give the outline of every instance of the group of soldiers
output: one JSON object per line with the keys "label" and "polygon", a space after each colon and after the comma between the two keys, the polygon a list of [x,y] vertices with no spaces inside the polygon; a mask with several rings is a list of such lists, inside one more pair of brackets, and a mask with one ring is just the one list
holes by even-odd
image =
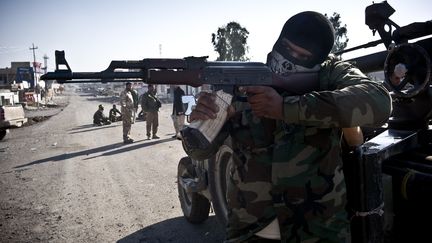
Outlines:
{"label": "group of soldiers", "polygon": [[139,118],[147,121],[146,127],[147,131],[147,139],[160,139],[157,135],[158,125],[158,112],[162,104],[156,95],[156,90],[154,86],[148,84],[148,91],[143,94],[139,99],[138,92],[132,88],[132,84],[128,82],[125,89],[122,92],[120,96],[120,101],[121,111],[118,110],[114,103],[109,112],[109,116],[107,117],[103,114],[104,106],[101,104],[98,109],[94,114],[93,119],[93,124],[99,126],[108,125],[113,122],[122,121],[123,127],[123,139],[124,143],[133,143],[134,140],[130,137],[131,126],[135,121],[138,108],[139,100],[141,101],[142,110],[138,115]]}
{"label": "group of soldiers", "polygon": [[94,113],[93,120],[93,124],[99,126],[108,125],[112,123],[113,122],[121,121],[122,120],[122,116],[121,112],[117,109],[115,104],[112,105],[114,106],[110,109],[108,118],[105,116],[103,112],[104,111],[104,107],[101,103],[98,107],[98,110]]}

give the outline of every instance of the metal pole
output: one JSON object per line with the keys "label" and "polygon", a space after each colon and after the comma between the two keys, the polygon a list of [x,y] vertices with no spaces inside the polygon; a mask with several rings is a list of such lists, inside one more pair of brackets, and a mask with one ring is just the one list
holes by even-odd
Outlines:
{"label": "metal pole", "polygon": [[35,48],[34,43],[32,43],[32,47],[28,48],[33,51],[33,67],[34,71],[33,69],[34,75],[34,88],[36,95],[36,100],[38,109],[39,107],[38,93],[36,87],[37,89],[37,84],[36,67],[36,63],[35,50],[39,48],[37,47],[36,46]]}
{"label": "metal pole", "polygon": [[31,50],[32,50],[33,54],[33,65],[34,71],[33,69],[34,75],[34,86],[35,88],[37,84],[36,69],[36,63],[35,50],[39,48],[37,47],[36,46],[35,48],[34,43],[32,43],[32,47],[28,48]]}

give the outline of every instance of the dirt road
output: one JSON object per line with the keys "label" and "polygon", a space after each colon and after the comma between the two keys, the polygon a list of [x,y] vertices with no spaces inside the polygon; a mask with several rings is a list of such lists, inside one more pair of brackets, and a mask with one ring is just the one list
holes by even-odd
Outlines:
{"label": "dirt road", "polygon": [[164,104],[160,113],[160,125],[158,134],[161,138],[157,140],[146,140],[145,122],[137,121],[132,127],[132,136],[136,142],[128,145],[122,144],[122,127],[120,122],[101,127],[93,127],[92,116],[99,104],[104,104],[106,115],[114,99],[104,97],[96,97],[86,94],[66,94],[70,104],[63,109],[54,110],[56,114],[44,121],[18,129],[13,129],[0,144],[0,242],[202,242],[222,242],[224,237],[222,227],[212,213],[206,222],[200,225],[191,225],[183,217],[178,197],[176,180],[177,164],[180,158],[186,156],[179,141],[172,138],[173,128],[170,116],[172,104]]}

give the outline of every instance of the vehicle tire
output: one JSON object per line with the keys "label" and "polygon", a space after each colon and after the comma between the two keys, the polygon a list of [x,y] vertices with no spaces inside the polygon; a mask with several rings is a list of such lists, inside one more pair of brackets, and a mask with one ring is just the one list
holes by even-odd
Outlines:
{"label": "vehicle tire", "polygon": [[196,173],[192,163],[192,161],[189,157],[185,157],[180,160],[178,165],[177,184],[180,202],[183,213],[185,218],[190,222],[194,224],[198,224],[204,222],[208,218],[210,209],[210,203],[208,199],[202,195],[196,192],[189,193],[183,188],[179,182],[182,177],[191,178],[196,177]]}
{"label": "vehicle tire", "polygon": [[7,132],[7,130],[0,130],[0,140],[1,140],[6,136]]}
{"label": "vehicle tire", "polygon": [[232,159],[232,155],[233,151],[230,144],[230,138],[220,148],[216,155],[208,161],[209,165],[209,188],[212,200],[213,208],[218,219],[224,226],[227,222],[228,209],[226,200],[227,182],[229,179],[231,169],[233,165]]}

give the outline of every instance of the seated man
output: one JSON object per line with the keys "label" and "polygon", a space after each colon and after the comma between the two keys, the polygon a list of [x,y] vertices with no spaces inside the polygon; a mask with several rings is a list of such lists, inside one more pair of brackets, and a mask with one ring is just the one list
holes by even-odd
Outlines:
{"label": "seated man", "polygon": [[[112,122],[121,121],[122,116],[121,112],[117,109],[115,104],[114,103],[112,109],[110,109],[109,114],[109,120]],[[119,116],[116,115],[119,114]]]}
{"label": "seated man", "polygon": [[111,124],[111,123],[108,118],[108,117],[105,116],[103,112],[104,108],[103,105],[99,105],[99,106],[98,110],[94,113],[93,120],[93,124],[100,126],[104,125],[108,125]]}

